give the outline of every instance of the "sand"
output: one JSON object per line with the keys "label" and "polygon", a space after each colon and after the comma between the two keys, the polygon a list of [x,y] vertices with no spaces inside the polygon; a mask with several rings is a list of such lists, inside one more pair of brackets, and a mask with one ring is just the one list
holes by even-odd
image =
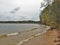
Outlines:
{"label": "sand", "polygon": [[[11,33],[14,34],[14,35],[9,34],[10,36],[2,35],[2,36],[0,36],[0,45],[17,45],[20,42],[22,43],[24,39],[25,42],[29,42],[31,40],[31,38],[33,38],[32,41],[35,37],[37,37],[37,35],[41,35],[39,33],[46,32],[47,29],[46,26],[43,26],[39,28],[31,29],[30,31],[28,30],[28,31],[19,32],[19,34],[17,36],[16,33]],[[28,41],[29,38],[29,41]],[[33,37],[34,36],[34,38]],[[35,35],[35,36],[34,35]]]}
{"label": "sand", "polygon": [[[60,30],[59,29],[47,30],[47,28],[45,27],[41,27],[43,28],[36,28],[29,31],[25,31],[17,33],[7,34],[11,36],[8,36],[4,35],[0,36],[0,45],[60,45]],[[12,36],[12,34],[13,34],[13,35]],[[17,35],[16,36],[16,34],[17,34]]]}
{"label": "sand", "polygon": [[22,44],[23,45],[56,45],[60,42],[55,42],[56,39],[57,41],[58,33],[56,29],[52,29],[54,30],[50,30],[43,34],[43,35],[36,37],[33,39]]}

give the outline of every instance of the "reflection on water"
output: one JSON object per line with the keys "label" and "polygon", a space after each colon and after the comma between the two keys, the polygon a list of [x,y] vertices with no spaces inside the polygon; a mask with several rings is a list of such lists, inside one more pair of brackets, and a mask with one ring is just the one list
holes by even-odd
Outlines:
{"label": "reflection on water", "polygon": [[17,24],[13,23],[11,24],[1,23],[0,26],[0,33],[5,33],[16,32],[21,31],[30,30],[34,28],[40,27],[40,25],[36,24]]}

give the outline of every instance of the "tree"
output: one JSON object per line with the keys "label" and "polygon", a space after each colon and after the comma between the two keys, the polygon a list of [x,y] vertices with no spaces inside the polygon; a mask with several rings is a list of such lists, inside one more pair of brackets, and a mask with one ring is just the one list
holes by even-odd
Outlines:
{"label": "tree", "polygon": [[40,17],[42,25],[43,24],[45,24],[51,26],[53,28],[60,28],[60,0],[54,0],[54,1],[51,5],[51,1],[53,0],[44,0],[47,1],[47,5],[46,3],[47,6],[42,12]]}

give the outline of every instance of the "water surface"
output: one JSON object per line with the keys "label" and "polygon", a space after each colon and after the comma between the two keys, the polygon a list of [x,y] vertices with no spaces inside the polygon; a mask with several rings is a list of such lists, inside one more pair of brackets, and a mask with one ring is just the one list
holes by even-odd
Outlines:
{"label": "water surface", "polygon": [[10,23],[12,24],[6,23],[0,23],[0,34],[3,33],[7,33],[16,32],[28,30],[32,30],[31,29],[40,27],[40,25],[36,24],[26,24],[20,23],[22,24]]}

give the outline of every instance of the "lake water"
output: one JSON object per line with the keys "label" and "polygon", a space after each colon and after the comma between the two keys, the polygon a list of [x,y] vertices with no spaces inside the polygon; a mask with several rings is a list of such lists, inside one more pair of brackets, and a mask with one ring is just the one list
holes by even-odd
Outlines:
{"label": "lake water", "polygon": [[3,33],[7,33],[16,32],[28,30],[32,30],[31,29],[40,27],[40,25],[36,24],[22,24],[10,23],[12,24],[6,23],[0,23],[0,34]]}

